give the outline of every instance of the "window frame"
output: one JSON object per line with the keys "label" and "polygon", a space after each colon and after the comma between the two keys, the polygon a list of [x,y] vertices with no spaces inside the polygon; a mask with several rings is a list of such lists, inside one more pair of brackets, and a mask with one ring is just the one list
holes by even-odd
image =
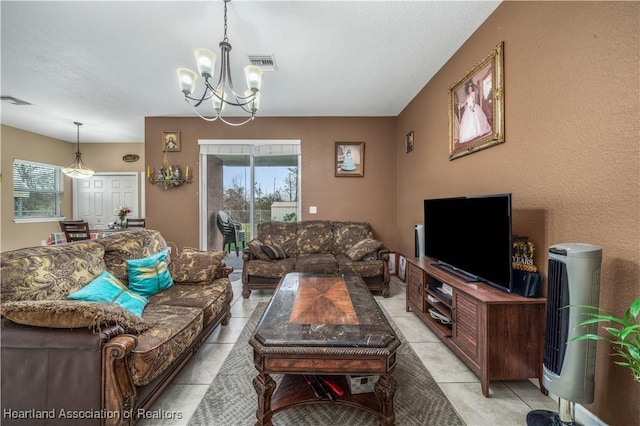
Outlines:
{"label": "window frame", "polygon": [[[12,177],[13,181],[12,188],[12,200],[14,204],[13,211],[13,219],[14,223],[32,223],[53,222],[62,220],[65,218],[62,213],[64,197],[64,183],[65,179],[60,166],[56,165],[19,159],[14,159],[12,163]],[[44,191],[23,191],[20,189],[16,188],[16,184],[15,173],[17,165],[30,165],[54,170],[54,173],[58,174],[57,190],[50,191],[55,194],[55,212],[53,215],[41,216],[16,216],[16,210],[15,206],[16,192],[46,192]]]}

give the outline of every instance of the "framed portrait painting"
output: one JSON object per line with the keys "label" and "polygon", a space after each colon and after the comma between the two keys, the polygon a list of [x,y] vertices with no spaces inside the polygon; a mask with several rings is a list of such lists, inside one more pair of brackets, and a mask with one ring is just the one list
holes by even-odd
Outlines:
{"label": "framed portrait painting", "polygon": [[414,150],[414,132],[413,130],[407,134],[406,137],[406,152],[408,153]]}
{"label": "framed portrait painting", "polygon": [[180,139],[180,132],[163,132],[162,144],[162,152],[178,152],[181,150]]}
{"label": "framed portrait painting", "polygon": [[455,159],[504,142],[504,98],[503,57],[503,43],[499,43],[488,55],[449,90],[449,134],[450,160]]}
{"label": "framed portrait painting", "polygon": [[335,149],[334,168],[336,177],[364,177],[364,142],[335,142]]}

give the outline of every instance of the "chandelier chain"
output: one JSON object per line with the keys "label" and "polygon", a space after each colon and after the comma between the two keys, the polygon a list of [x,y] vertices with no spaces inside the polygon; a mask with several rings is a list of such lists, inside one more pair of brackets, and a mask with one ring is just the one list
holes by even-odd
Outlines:
{"label": "chandelier chain", "polygon": [[[220,73],[215,85],[213,80],[215,63],[217,58],[215,53],[205,48],[199,48],[195,50],[195,54],[199,73],[204,79],[204,89],[201,97],[192,96],[198,74],[187,68],[181,68],[177,70],[179,86],[188,105],[190,105],[199,117],[207,121],[214,121],[219,119],[224,123],[234,126],[242,125],[254,119],[260,103],[260,88],[263,70],[255,65],[248,65],[244,67],[244,71],[248,89],[241,94],[236,92],[232,83],[229,55],[231,45],[228,40],[228,4],[232,0],[223,0],[224,6],[224,39],[219,43],[220,51]],[[248,119],[240,123],[229,122],[221,117],[221,113],[225,105],[236,107],[249,114]],[[209,118],[204,117],[197,109],[206,100],[210,100],[214,109],[215,117]]]}
{"label": "chandelier chain", "polygon": [[224,1],[224,35],[223,40],[224,42],[228,42],[227,29],[227,1]]}

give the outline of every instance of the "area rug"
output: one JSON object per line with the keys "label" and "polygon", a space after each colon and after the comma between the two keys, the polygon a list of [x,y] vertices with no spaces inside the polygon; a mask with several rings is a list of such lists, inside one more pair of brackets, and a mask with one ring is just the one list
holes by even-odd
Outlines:
{"label": "area rug", "polygon": [[[190,420],[188,426],[250,426],[256,423],[257,397],[252,382],[257,373],[253,364],[252,349],[247,343],[268,303],[260,303],[254,312]],[[388,319],[402,343],[398,351],[398,362],[393,375],[399,384],[394,400],[394,408],[397,426],[452,425],[465,425],[452,406],[392,320]],[[341,405],[328,403],[296,406],[279,411],[272,416],[274,426],[331,426],[378,425],[377,419],[375,415],[366,411]],[[273,375],[274,380],[279,383],[281,377]]]}

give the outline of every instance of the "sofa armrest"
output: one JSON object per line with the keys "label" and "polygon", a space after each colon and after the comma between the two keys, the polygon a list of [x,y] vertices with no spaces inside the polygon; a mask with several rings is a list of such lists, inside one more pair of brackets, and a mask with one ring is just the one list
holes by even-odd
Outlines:
{"label": "sofa armrest", "polygon": [[231,266],[227,265],[223,263],[219,267],[216,274],[215,278],[217,279],[224,278],[228,278],[231,273],[233,272],[234,268]]}
{"label": "sofa armrest", "polygon": [[255,259],[249,247],[247,247],[243,249],[242,254],[243,261],[246,262]]}
{"label": "sofa armrest", "polygon": [[[135,347],[136,339],[132,336],[124,335],[122,327],[117,326],[103,327],[99,333],[86,328],[66,329],[55,329],[22,325],[5,320],[2,324],[1,343],[2,356],[0,358],[3,377],[1,383],[1,401],[3,409],[24,410],[66,412],[85,412],[115,409],[118,405],[123,407],[127,404],[105,404],[112,386],[116,386],[105,372],[105,361],[106,347],[118,346],[122,353],[112,360],[110,369],[118,371],[122,381],[128,375],[127,356]],[[67,419],[66,425],[101,425],[101,419]],[[3,418],[3,424],[25,424]]]}
{"label": "sofa armrest", "polygon": [[109,340],[103,347],[102,368],[102,377],[104,385],[102,406],[105,411],[111,413],[118,413],[118,415],[110,416],[105,419],[105,426],[111,426],[122,425],[124,420],[124,424],[128,424],[135,419],[134,409],[137,405],[138,393],[131,377],[128,362],[128,356],[137,345],[137,340],[135,336],[129,335],[120,335]]}
{"label": "sofa armrest", "polygon": [[383,247],[377,251],[377,257],[382,260],[387,261],[389,260],[390,250],[384,247]]}

